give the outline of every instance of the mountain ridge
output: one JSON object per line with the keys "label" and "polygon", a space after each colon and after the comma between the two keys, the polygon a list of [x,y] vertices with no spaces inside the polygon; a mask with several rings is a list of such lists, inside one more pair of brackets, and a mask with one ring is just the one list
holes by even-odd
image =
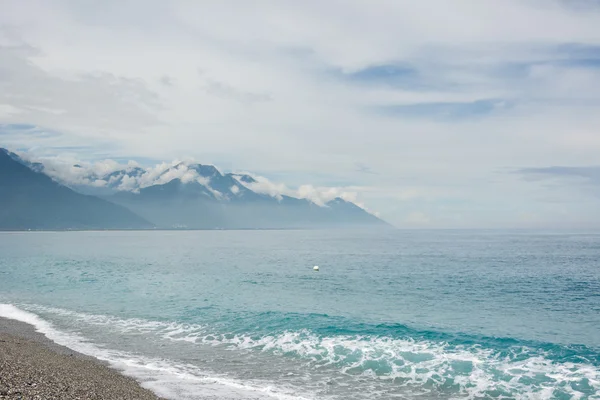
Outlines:
{"label": "mountain ridge", "polygon": [[0,230],[21,230],[112,229],[151,229],[154,225],[127,209],[123,207],[99,198],[78,193],[69,188],[54,181],[46,175],[30,168],[26,162],[15,159],[15,154],[0,148]]}
{"label": "mountain ridge", "polygon": [[[84,182],[68,187],[54,181],[47,175],[43,164],[26,161],[15,154],[3,149],[3,153],[14,162],[44,177],[52,182],[81,196],[98,199],[126,210],[159,229],[302,229],[362,227],[382,227],[390,225],[357,205],[338,197],[318,204],[308,198],[299,198],[286,195],[272,195],[251,190],[258,183],[252,176],[245,174],[222,173],[212,165],[181,162],[170,166],[148,180],[149,171],[133,164],[122,169],[87,177]],[[78,163],[72,168],[83,168]]]}

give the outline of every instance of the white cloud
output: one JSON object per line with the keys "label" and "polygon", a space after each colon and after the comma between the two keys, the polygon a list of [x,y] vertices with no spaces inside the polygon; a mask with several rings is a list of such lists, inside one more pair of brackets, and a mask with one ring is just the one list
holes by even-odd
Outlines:
{"label": "white cloud", "polygon": [[27,153],[19,152],[19,155],[23,158],[30,161],[43,163],[44,167],[44,172],[50,176],[62,182],[72,185],[89,185],[99,187],[105,186],[108,182],[101,179],[108,174],[126,167],[113,160],[104,160],[91,163],[83,162],[70,158],[50,157],[39,158]]}
{"label": "white cloud", "polygon": [[318,187],[308,184],[304,184],[294,189],[282,183],[277,183],[273,182],[267,178],[250,173],[244,172],[243,174],[251,177],[256,181],[250,183],[242,181],[237,175],[238,182],[256,193],[265,194],[279,199],[283,196],[286,196],[309,200],[314,203],[320,206],[325,206],[326,203],[336,198],[341,198],[345,200],[356,204],[363,208],[366,208],[362,203],[358,202],[358,193],[355,188],[333,187]]}
{"label": "white cloud", "polygon": [[95,181],[91,182],[91,186],[98,187],[104,187],[106,186],[108,182],[105,180],[97,179],[99,180],[93,180]]}
{"label": "white cloud", "polygon": [[141,166],[135,161],[131,160],[126,163],[121,163],[110,159],[93,162],[87,162],[68,157],[39,157],[32,153],[24,152],[17,152],[23,159],[34,162],[41,162],[44,166],[44,172],[59,181],[68,185],[86,185],[101,187],[121,181],[116,190],[135,191],[148,186],[168,183],[174,179],[181,179],[185,184],[196,180],[200,183],[205,185],[209,183],[208,179],[199,176],[196,171],[189,169],[188,165],[178,160],[168,163],[164,162],[145,169],[143,173],[138,176],[118,175],[112,176],[105,181],[105,177],[117,171],[131,172]]}
{"label": "white cloud", "polygon": [[0,118],[6,118],[13,115],[18,114],[22,111],[21,110],[9,104],[0,104]]}
{"label": "white cloud", "polygon": [[351,192],[347,191],[343,188],[331,187],[315,187],[311,185],[301,185],[296,192],[298,197],[308,199],[319,205],[324,205],[328,202],[338,197],[348,201],[355,202],[358,195],[356,192]]}
{"label": "white cloud", "polygon": [[123,175],[121,182],[117,187],[116,189],[120,191],[130,191],[132,192],[138,190],[139,186],[138,185],[138,180],[136,177],[132,177],[125,175],[124,177]]}
{"label": "white cloud", "polygon": [[[144,179],[144,183],[140,187],[145,187],[154,184],[164,184],[169,182],[175,179],[181,179],[184,183],[188,183],[194,180],[196,176],[195,171],[190,171],[186,165],[174,162],[175,166],[173,166],[166,170],[163,170],[163,163],[158,168],[159,174],[156,180],[151,181],[148,179]],[[151,170],[150,174],[153,175]]]}
{"label": "white cloud", "polygon": [[250,176],[256,181],[249,183],[238,179],[238,182],[253,191],[260,194],[264,194],[280,199],[283,195],[292,196],[294,191],[290,189],[284,184],[271,182],[269,179],[246,172],[243,173]]}
{"label": "white cloud", "polygon": [[[185,161],[175,160],[169,163],[165,162],[144,169],[143,173],[137,176],[115,175],[106,180],[106,176],[117,171],[131,172],[135,168],[140,168],[139,163],[131,160],[124,164],[111,160],[105,160],[92,163],[81,162],[72,159],[50,158],[39,158],[32,154],[20,152],[20,156],[24,159],[44,164],[44,172],[59,181],[69,185],[87,185],[97,187],[103,187],[121,181],[115,190],[136,192],[140,189],[154,185],[162,185],[177,179],[184,183],[196,182],[204,186],[219,198],[224,195],[211,187],[210,179],[201,175],[189,166],[198,163],[191,159]],[[249,188],[257,193],[266,194],[279,199],[284,195],[297,198],[306,199],[320,206],[325,206],[327,202],[339,197],[367,209],[364,205],[358,201],[358,191],[362,188],[350,187],[318,187],[307,184],[301,185],[295,189],[289,187],[282,183],[275,183],[264,177],[249,173],[243,173],[254,178],[256,182],[246,183],[239,179],[240,175],[236,176],[240,184]],[[232,193],[237,194],[240,189],[236,186],[231,186]]]}

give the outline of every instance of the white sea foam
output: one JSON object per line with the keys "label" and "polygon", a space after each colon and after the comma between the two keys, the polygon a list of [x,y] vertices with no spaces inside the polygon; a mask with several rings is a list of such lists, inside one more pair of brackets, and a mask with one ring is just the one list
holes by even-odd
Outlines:
{"label": "white sea foam", "polygon": [[[302,399],[307,400],[311,397],[303,397],[284,388],[275,388],[271,386],[263,386],[231,379],[225,376],[208,375],[196,366],[109,349],[91,342],[79,335],[58,330],[52,324],[33,313],[21,309],[11,304],[0,304],[0,317],[18,320],[33,325],[35,329],[56,343],[81,353],[107,362],[114,368],[129,376],[136,378],[143,386],[166,398],[187,400],[200,399],[279,399],[283,400]],[[167,332],[174,333],[182,328],[176,328],[176,324],[170,324],[141,320],[129,320],[71,312],[67,310],[44,308],[47,311],[54,311],[63,315],[75,315],[93,323],[102,323],[117,322],[122,329],[147,331],[157,328],[167,328]],[[43,308],[34,306],[30,308]]]}
{"label": "white sea foam", "polygon": [[600,396],[600,368],[590,364],[554,362],[531,349],[520,347],[519,351],[530,355],[525,360],[478,346],[454,346],[446,343],[397,339],[382,337],[358,337],[344,336],[320,337],[307,331],[300,331],[253,339],[247,336],[239,336],[227,341],[241,348],[273,352],[277,354],[294,354],[308,359],[317,365],[336,365],[345,373],[368,375],[381,380],[393,380],[412,388],[414,392],[430,386],[441,386],[450,382],[459,386],[460,397],[473,399],[484,398],[494,392],[521,399],[545,399],[553,396],[545,395],[557,389],[575,398],[582,398],[587,394],[575,389],[576,385],[586,382],[590,388]]}
{"label": "white sea foam", "polygon": [[[452,392],[458,398],[476,399],[502,396],[519,399],[544,399],[554,397],[556,389],[574,399],[581,398],[598,399],[600,391],[600,368],[591,364],[552,361],[542,352],[526,348],[515,348],[509,354],[478,346],[458,346],[442,342],[381,337],[335,335],[323,337],[306,330],[257,337],[246,334],[228,334],[211,332],[209,327],[201,325],[119,318],[110,316],[86,314],[60,309],[28,305],[28,309],[75,319],[91,325],[101,325],[120,334],[151,334],[168,341],[180,341],[220,347],[235,351],[258,352],[301,359],[313,370],[325,368],[344,376],[370,379],[375,382],[392,384],[406,388],[416,395],[444,387]],[[107,360],[117,367],[143,380],[145,385],[167,397],[184,398],[182,381],[202,385],[206,394],[210,392],[208,382],[219,387],[244,390],[255,396],[262,395],[297,398],[292,391],[249,385],[224,377],[209,377],[193,366],[174,365],[160,360],[153,360],[108,352],[72,335],[64,337],[45,321],[32,314],[8,305],[8,309],[0,308],[0,314],[31,323],[53,340],[83,353]],[[177,380],[177,384],[164,384],[169,379]]]}

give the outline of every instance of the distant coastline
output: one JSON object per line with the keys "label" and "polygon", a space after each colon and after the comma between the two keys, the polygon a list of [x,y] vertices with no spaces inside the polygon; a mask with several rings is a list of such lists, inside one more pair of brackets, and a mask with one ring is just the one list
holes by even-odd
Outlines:
{"label": "distant coastline", "polygon": [[[20,229],[6,229],[0,228],[0,232],[146,232],[181,231],[325,231],[330,230],[334,231],[347,230],[352,230],[352,228],[329,228],[325,229],[305,228],[287,228],[283,227],[281,228],[201,228],[137,228],[127,229],[123,228],[119,229],[96,229],[92,228],[88,229]],[[370,230],[383,229],[380,228],[367,227],[366,229]],[[385,229],[395,229],[392,226]]]}

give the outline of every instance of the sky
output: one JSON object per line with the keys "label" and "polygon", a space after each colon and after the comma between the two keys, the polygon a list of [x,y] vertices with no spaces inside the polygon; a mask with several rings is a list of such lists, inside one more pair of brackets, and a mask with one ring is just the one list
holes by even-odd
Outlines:
{"label": "sky", "polygon": [[174,160],[191,159],[229,171],[250,171],[288,189],[344,193],[399,228],[501,228],[600,229],[600,1],[594,0],[401,0],[253,1],[117,0],[0,0],[0,146],[55,162],[93,165],[134,162],[149,167]]}

